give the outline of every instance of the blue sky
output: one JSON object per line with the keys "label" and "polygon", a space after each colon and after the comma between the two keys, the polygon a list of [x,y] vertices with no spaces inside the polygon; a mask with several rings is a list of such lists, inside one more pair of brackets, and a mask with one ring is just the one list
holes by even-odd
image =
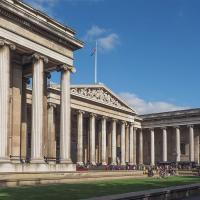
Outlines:
{"label": "blue sky", "polygon": [[[94,42],[97,38],[99,42],[98,67],[98,80],[106,85],[123,98],[140,113],[158,112],[171,110],[200,107],[199,77],[200,73],[200,1],[198,0],[25,0],[38,8],[43,10],[61,22],[71,27],[76,30],[78,38],[85,41],[85,48],[75,53],[75,65],[77,69],[77,73],[72,76],[72,84],[90,84],[94,82],[94,58],[90,56],[92,50],[94,46]],[[57,76],[53,76],[53,80],[57,81]]]}

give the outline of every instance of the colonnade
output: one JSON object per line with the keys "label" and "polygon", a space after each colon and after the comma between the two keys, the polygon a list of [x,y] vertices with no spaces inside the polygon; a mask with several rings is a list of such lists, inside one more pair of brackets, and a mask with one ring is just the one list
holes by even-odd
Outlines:
{"label": "colonnade", "polygon": [[[105,117],[106,116],[98,116],[92,113],[89,118],[89,128],[90,126],[89,135],[89,147],[90,145],[89,159],[90,163],[96,165],[95,152],[95,122],[97,117],[102,119],[100,120],[101,126],[101,150],[100,159],[103,165],[109,164],[116,165],[116,164],[125,165],[127,162],[131,165],[142,164],[146,163],[144,156],[144,150],[145,152],[143,137],[144,139],[144,131],[149,133],[150,143],[150,150],[149,154],[150,158],[150,162],[148,164],[152,165],[156,164],[156,152],[155,142],[157,138],[155,131],[155,128],[147,128],[143,129],[135,127],[133,123],[127,122]],[[169,161],[181,162],[181,135],[180,126],[175,126],[173,127],[175,134],[175,161],[168,158],[169,153],[168,152],[168,127],[164,127],[156,128],[161,130],[162,140],[161,149],[159,149],[162,153],[160,161],[166,162]],[[84,113],[86,113],[82,111],[77,111],[77,128],[78,132],[77,153],[77,163],[81,164],[84,162],[83,149],[83,121]],[[189,141],[189,162],[195,162],[194,128],[193,124],[187,126]],[[110,121],[111,125],[111,131],[112,137],[111,147],[112,151],[111,156],[111,162],[107,164],[107,150],[106,150],[108,142],[106,139],[107,134],[106,129],[107,121]],[[117,144],[116,140],[117,136],[117,131],[116,124],[120,125],[120,151],[121,149],[120,158],[120,163],[117,163]]]}
{"label": "colonnade", "polygon": [[[21,62],[22,64],[22,71],[23,69],[23,65],[30,66],[32,69],[32,104],[31,111],[32,115],[31,120],[31,155],[29,159],[31,163],[44,163],[43,147],[44,123],[44,92],[47,88],[46,87],[45,80],[46,66],[48,62],[48,58],[44,56],[37,53],[33,54],[22,59],[26,63]],[[11,54],[11,50],[15,50],[15,45],[6,40],[0,40],[0,107],[0,162],[10,161],[8,150],[9,116],[9,102],[10,96],[9,92],[10,88],[10,82]],[[70,75],[72,67],[61,63],[58,67],[61,73],[61,79],[60,83],[61,87],[60,102],[60,149],[59,163],[71,163],[71,134],[70,123],[71,125],[70,111],[71,107],[70,102]],[[22,116],[27,112],[23,108],[26,104],[26,92],[24,92],[22,97],[25,101],[22,101],[24,104],[22,107]],[[21,148],[25,145],[26,146],[27,137],[24,142],[25,143],[21,142]],[[22,126],[22,131],[28,127]],[[27,79],[22,78],[21,83]],[[26,86],[22,88],[26,91]],[[20,160],[21,155],[19,155]]]}
{"label": "colonnade", "polygon": [[[194,148],[195,150],[194,141],[194,125],[188,125],[187,127],[188,131],[189,141],[189,160],[187,161],[194,162],[195,160]],[[162,161],[164,162],[169,161],[167,155],[168,157],[168,151],[167,146],[168,148],[168,144],[167,135],[168,137],[167,127],[161,127],[162,131]],[[177,126],[173,127],[175,130],[176,138],[175,144],[176,150],[176,159],[173,161],[180,162],[181,160],[181,137],[180,126]],[[155,165],[155,130],[154,128],[150,128],[149,130],[148,128],[150,135],[150,147],[151,151],[150,156],[150,163],[151,165]]]}
{"label": "colonnade", "polygon": [[[95,148],[96,142],[95,135],[96,137],[96,120],[100,118],[99,122],[101,127],[100,133],[101,131],[100,143],[101,149],[100,154],[100,158],[102,165],[110,164],[114,165],[119,164],[124,165],[128,163],[132,165],[136,165],[136,132],[137,128],[135,127],[133,123],[122,121],[116,119],[110,118],[103,116],[98,116],[94,113],[90,113],[89,116],[89,162],[94,165],[97,164],[95,156],[96,156]],[[83,125],[84,111],[76,111],[77,115],[77,163],[81,165],[84,161],[83,151],[84,153],[83,144]],[[111,152],[111,162],[107,164],[107,143],[108,145],[107,136],[107,124],[108,120],[111,124],[111,148],[110,146]],[[117,154],[117,127],[118,123],[120,126],[120,147],[121,151],[120,156],[120,163],[118,163]],[[143,159],[143,155],[141,152],[140,157],[141,163]],[[143,143],[142,138],[141,139],[141,143]]]}

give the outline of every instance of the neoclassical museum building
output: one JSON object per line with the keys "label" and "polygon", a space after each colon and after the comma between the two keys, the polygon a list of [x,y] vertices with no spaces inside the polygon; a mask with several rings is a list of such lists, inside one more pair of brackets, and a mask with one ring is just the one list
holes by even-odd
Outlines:
{"label": "neoclassical museum building", "polygon": [[[43,172],[76,171],[76,164],[89,163],[94,165],[98,163],[115,165],[136,164],[154,165],[160,161],[171,161],[175,162],[186,161],[199,163],[200,109],[194,109],[161,113],[144,115],[139,115],[112,91],[104,85],[100,84],[92,85],[70,85],[70,74],[74,72],[73,61],[73,52],[80,49],[85,45],[81,41],[75,38],[75,31],[59,23],[45,14],[33,8],[19,0],[0,0],[0,7],[0,172]],[[60,71],[60,84],[53,84],[48,80],[52,71]]]}

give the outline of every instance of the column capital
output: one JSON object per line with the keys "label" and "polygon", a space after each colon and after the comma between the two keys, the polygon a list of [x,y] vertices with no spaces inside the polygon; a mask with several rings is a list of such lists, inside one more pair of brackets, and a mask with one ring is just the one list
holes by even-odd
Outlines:
{"label": "column capital", "polygon": [[149,128],[150,131],[154,131],[155,128]]}
{"label": "column capital", "polygon": [[109,118],[106,116],[102,116],[99,118],[107,120]]}
{"label": "column capital", "polygon": [[168,128],[166,127],[161,127],[162,130],[166,130]]}
{"label": "column capital", "polygon": [[173,127],[173,128],[178,129],[180,129],[180,126],[178,125],[174,126]]}
{"label": "column capital", "polygon": [[85,111],[81,110],[76,110],[76,113],[79,114],[85,114]]}
{"label": "column capital", "polygon": [[41,59],[42,61],[43,59],[44,63],[48,63],[48,58],[47,57],[42,55],[38,53],[34,53],[31,57],[33,62],[35,62]]}
{"label": "column capital", "polygon": [[56,104],[51,102],[48,102],[48,108],[52,108],[50,107],[56,108]]}
{"label": "column capital", "polygon": [[92,117],[97,117],[97,114],[93,113],[89,113],[89,116]]}
{"label": "column capital", "polygon": [[76,68],[73,66],[65,64],[62,64],[57,67],[57,71],[70,71],[72,73],[76,73]]}
{"label": "column capital", "polygon": [[112,118],[112,120],[111,118],[112,122],[117,122],[118,120],[119,119]]}
{"label": "column capital", "polygon": [[131,126],[126,122],[125,126],[128,128]]}
{"label": "column capital", "polygon": [[119,123],[126,125],[126,121],[122,121]]}
{"label": "column capital", "polygon": [[139,128],[134,126],[133,129],[135,130],[139,130],[137,129]]}
{"label": "column capital", "polygon": [[0,48],[6,45],[7,46],[12,50],[15,50],[16,48],[15,44],[12,44],[14,43],[7,41],[9,40],[1,39],[0,40]]}
{"label": "column capital", "polygon": [[188,128],[194,128],[194,125],[192,124],[187,125]]}

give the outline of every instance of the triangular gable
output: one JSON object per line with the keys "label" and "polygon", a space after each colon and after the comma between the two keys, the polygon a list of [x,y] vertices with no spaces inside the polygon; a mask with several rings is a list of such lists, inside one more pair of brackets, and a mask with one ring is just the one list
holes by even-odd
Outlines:
{"label": "triangular gable", "polygon": [[131,108],[120,98],[110,90],[110,89],[103,85],[97,84],[99,85],[72,85],[71,88],[71,95],[73,95],[79,97],[96,102],[104,105],[116,108],[122,110],[127,111],[133,113],[135,113],[135,111]]}

